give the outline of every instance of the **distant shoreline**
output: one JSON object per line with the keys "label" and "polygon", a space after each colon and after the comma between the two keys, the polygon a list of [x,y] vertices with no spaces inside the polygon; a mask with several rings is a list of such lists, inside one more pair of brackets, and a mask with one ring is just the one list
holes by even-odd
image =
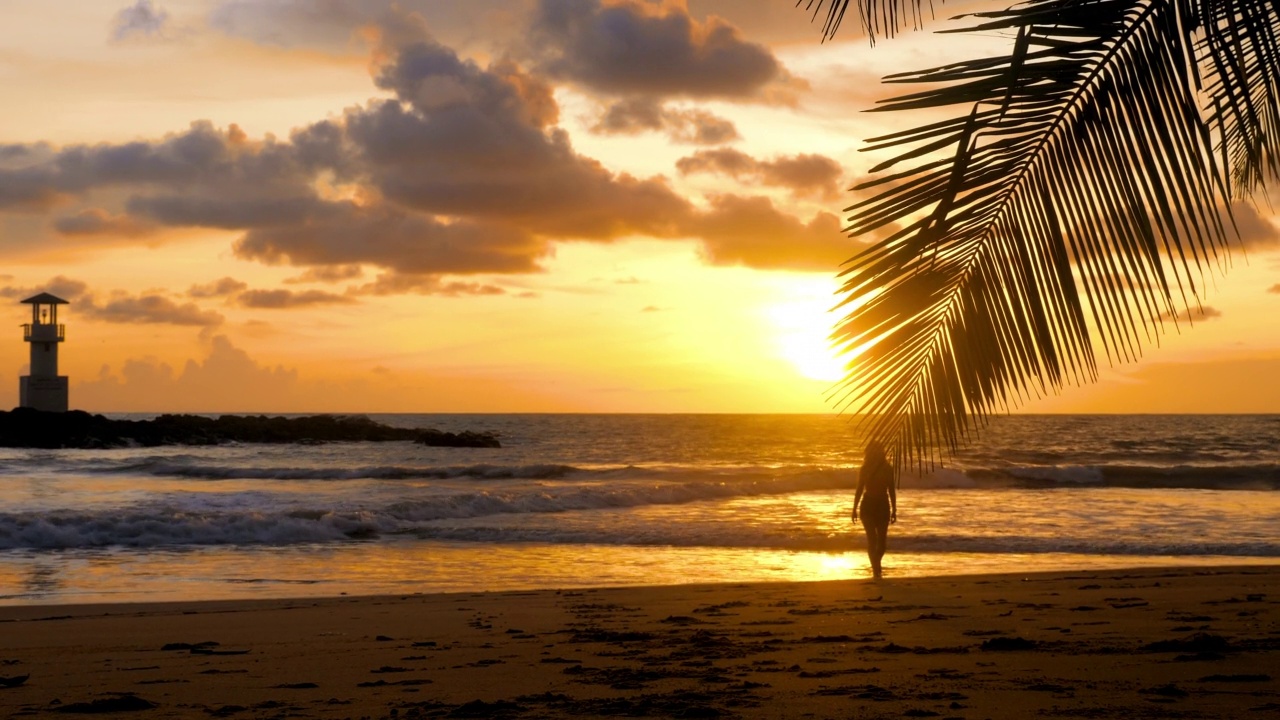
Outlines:
{"label": "distant shoreline", "polygon": [[74,410],[65,413],[45,412],[27,408],[16,408],[8,412],[0,411],[0,447],[51,449],[97,449],[138,446],[149,447],[172,445],[217,445],[231,443],[310,444],[329,442],[374,442],[407,441],[441,447],[498,448],[500,443],[494,434],[468,431],[449,432],[426,428],[401,428],[382,424],[360,415],[311,415],[292,417],[257,415],[222,415],[215,417],[190,414],[166,414],[147,420],[110,419],[103,415]]}

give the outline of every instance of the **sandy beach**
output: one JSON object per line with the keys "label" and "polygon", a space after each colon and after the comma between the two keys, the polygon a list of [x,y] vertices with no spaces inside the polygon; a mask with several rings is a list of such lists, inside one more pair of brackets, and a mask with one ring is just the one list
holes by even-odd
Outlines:
{"label": "sandy beach", "polygon": [[1161,569],[1044,574],[610,589],[193,603],[0,607],[0,716],[111,712],[113,717],[349,718],[416,717],[634,717],[1263,718],[1280,714],[1280,567]]}

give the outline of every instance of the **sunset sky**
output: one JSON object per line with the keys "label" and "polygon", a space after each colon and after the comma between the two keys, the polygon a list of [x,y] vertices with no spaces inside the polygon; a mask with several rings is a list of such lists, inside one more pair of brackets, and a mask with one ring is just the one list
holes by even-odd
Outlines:
{"label": "sunset sky", "polygon": [[[11,337],[0,339],[0,408],[13,406],[28,351],[17,326],[30,316],[18,300],[45,289],[68,299],[61,371],[71,377],[71,406],[95,411],[702,412],[824,412],[836,409],[824,398],[841,368],[827,347],[838,265],[865,243],[840,232],[850,186],[878,160],[858,151],[863,139],[920,119],[860,113],[891,94],[877,78],[969,56],[1000,40],[913,33],[871,48],[851,24],[836,41],[820,42],[820,26],[789,0],[620,1],[596,0],[138,0],[0,0],[0,244],[0,297],[10,303]],[[1104,371],[1104,383],[1033,403],[1029,411],[1280,411],[1280,234],[1268,208],[1242,213],[1246,247],[1225,277],[1207,278],[1204,317],[1149,349],[1143,363]]]}

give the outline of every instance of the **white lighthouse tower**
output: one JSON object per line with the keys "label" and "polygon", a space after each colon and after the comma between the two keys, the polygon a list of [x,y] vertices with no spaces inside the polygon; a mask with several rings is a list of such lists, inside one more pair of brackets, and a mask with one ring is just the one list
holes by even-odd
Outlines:
{"label": "white lighthouse tower", "polygon": [[20,301],[32,306],[32,322],[24,325],[24,340],[30,344],[30,375],[20,377],[20,406],[51,412],[66,412],[68,408],[68,377],[58,375],[58,346],[65,340],[65,326],[57,322],[57,306],[69,302],[46,292]]}

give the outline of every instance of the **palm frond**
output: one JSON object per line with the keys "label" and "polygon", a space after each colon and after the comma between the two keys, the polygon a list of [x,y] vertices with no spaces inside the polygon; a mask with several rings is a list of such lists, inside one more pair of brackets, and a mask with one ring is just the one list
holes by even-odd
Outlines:
{"label": "palm frond", "polygon": [[1236,194],[1247,195],[1256,190],[1268,179],[1280,179],[1280,14],[1273,0],[1201,0],[1200,19],[1204,32],[1199,48],[1203,70],[1208,78],[1207,89],[1212,110],[1208,120],[1219,135],[1224,167],[1231,169]]}
{"label": "palm frond", "polygon": [[825,8],[827,13],[822,30],[824,39],[832,39],[845,20],[851,5],[862,30],[874,45],[876,37],[892,37],[907,27],[918,29],[923,26],[926,14],[932,15],[932,0],[828,0],[796,0],[796,5],[805,4],[805,10],[813,12],[813,18],[817,19]]}
{"label": "palm frond", "polygon": [[[1229,239],[1228,192],[1197,102],[1193,39],[1200,20],[1187,0],[1030,0],[1005,11],[978,14],[970,31],[1009,34],[1013,43],[1009,54],[892,76],[886,82],[928,84],[926,89],[884,102],[880,110],[921,109],[954,114],[936,122],[870,140],[868,149],[898,153],[875,169],[880,175],[856,189],[876,192],[851,207],[851,235],[898,225],[902,229],[845,264],[842,304],[851,309],[832,337],[851,357],[838,401],[864,414],[870,436],[882,440],[901,465],[930,465],[992,413],[1097,377],[1097,362],[1092,338],[1095,334],[1112,363],[1134,360],[1160,335],[1166,317],[1198,300],[1205,271],[1221,261]],[[1258,105],[1256,85],[1220,80],[1238,101],[1246,86]]]}

